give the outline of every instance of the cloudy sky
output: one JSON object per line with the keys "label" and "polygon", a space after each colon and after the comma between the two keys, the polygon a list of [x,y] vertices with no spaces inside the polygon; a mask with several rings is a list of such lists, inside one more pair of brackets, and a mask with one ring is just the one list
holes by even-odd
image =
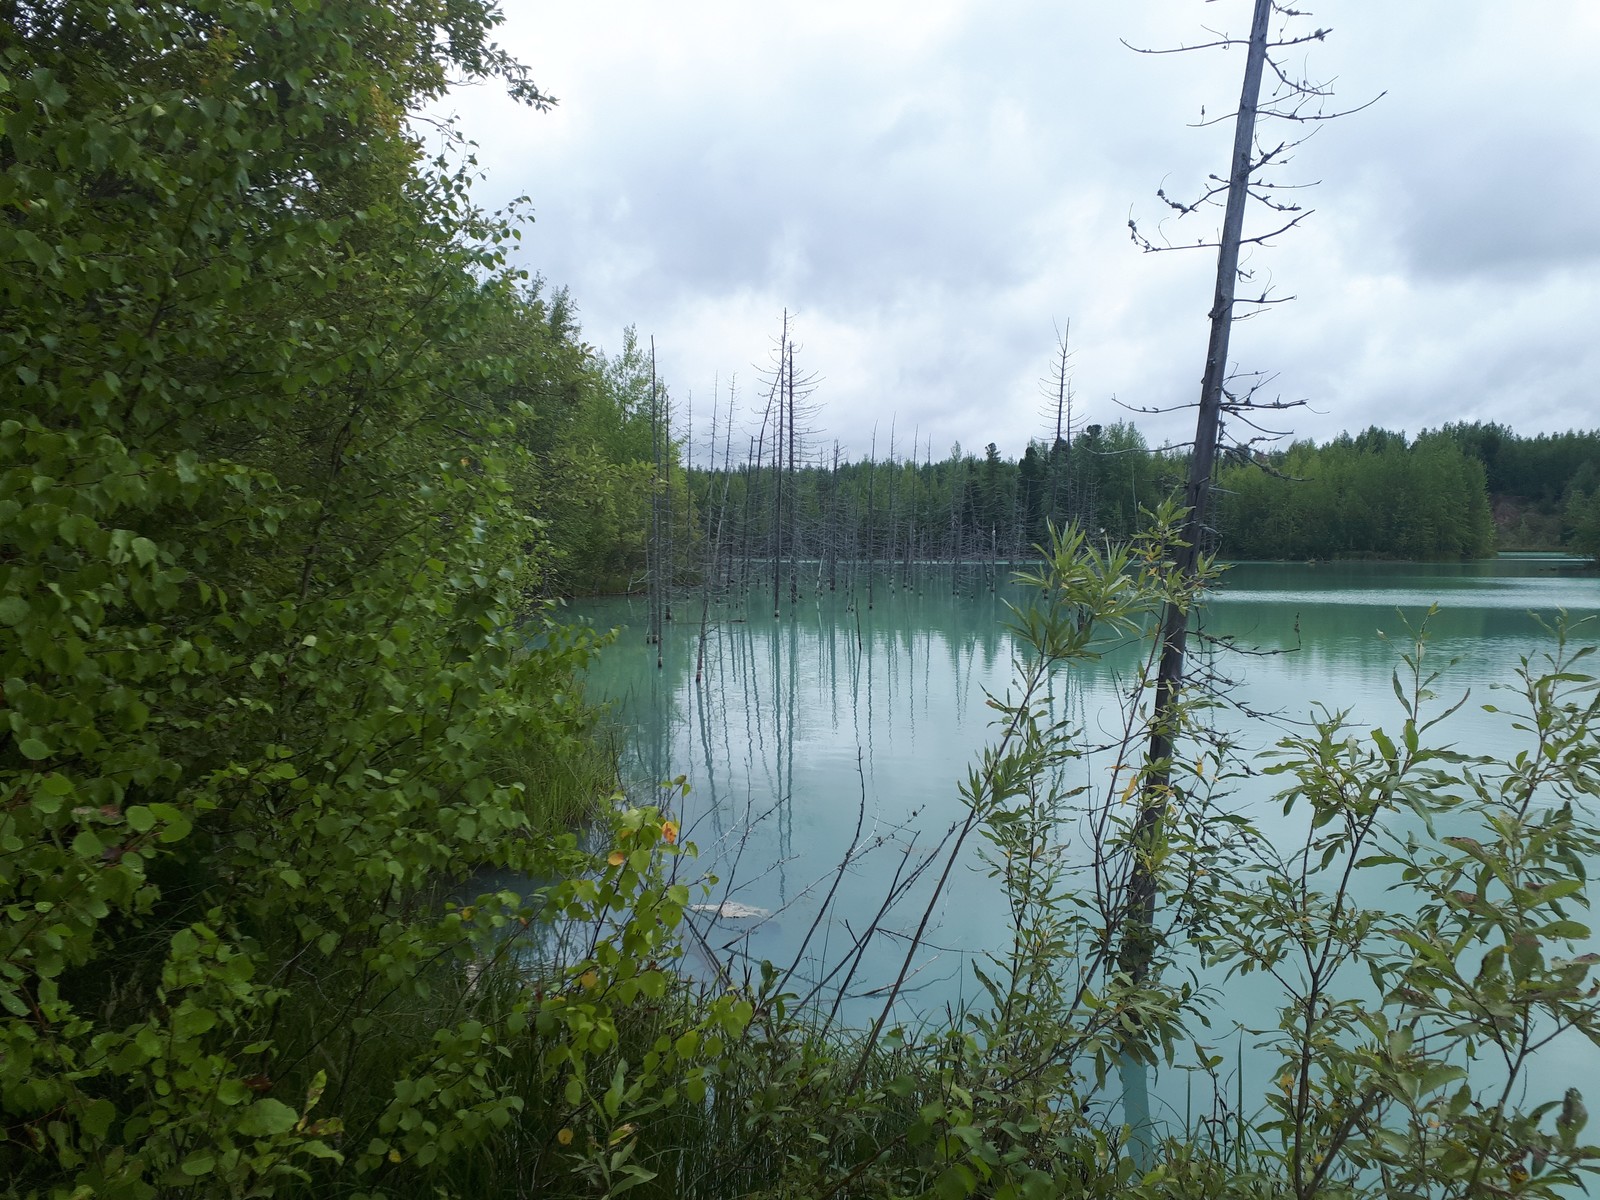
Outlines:
{"label": "cloudy sky", "polygon": [[[1177,244],[1214,236],[1220,209],[1173,221],[1155,191],[1188,200],[1227,165],[1231,122],[1196,127],[1237,107],[1243,48],[1147,57],[1121,44],[1167,47],[1248,33],[1250,0],[585,0],[562,4],[508,0],[500,39],[561,102],[549,115],[516,108],[489,86],[458,90],[448,102],[487,173],[478,197],[490,207],[526,193],[534,213],[519,263],[572,290],[587,341],[615,353],[626,325],[655,340],[662,373],[701,429],[736,377],[743,411],[754,405],[785,308],[794,320],[798,370],[817,376],[814,445],[864,456],[875,428],[881,455],[893,421],[898,450],[932,442],[934,457],[993,441],[1011,458],[1051,424],[1041,392],[1059,330],[1070,320],[1077,415],[1092,422],[1134,418],[1154,444],[1193,430],[1189,409],[1158,418],[1128,412],[1193,404],[1202,368],[1216,255],[1207,249],[1145,255],[1128,239],[1128,218]],[[1376,424],[1413,432],[1451,420],[1498,420],[1524,432],[1600,426],[1600,6],[1595,0],[1313,0],[1294,32],[1328,28],[1326,39],[1284,54],[1287,69],[1333,86],[1336,106],[1376,105],[1317,127],[1276,182],[1315,185],[1298,196],[1313,212],[1300,227],[1247,257],[1255,281],[1294,299],[1236,327],[1231,358],[1237,369],[1271,374],[1261,397],[1308,402],[1266,424],[1318,439]],[[1270,145],[1311,131],[1280,124],[1257,134]],[[1272,228],[1257,209],[1246,234]]]}

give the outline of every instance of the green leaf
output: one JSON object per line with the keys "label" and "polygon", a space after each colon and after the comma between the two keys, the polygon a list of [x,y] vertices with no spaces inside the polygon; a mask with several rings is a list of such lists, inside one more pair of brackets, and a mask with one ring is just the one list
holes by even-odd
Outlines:
{"label": "green leaf", "polygon": [[160,802],[149,805],[150,812],[165,824],[158,837],[161,842],[168,843],[179,841],[188,835],[192,828],[192,821],[180,810],[169,803]]}
{"label": "green leaf", "polygon": [[1535,890],[1536,899],[1538,903],[1547,903],[1579,892],[1584,889],[1585,881],[1581,879],[1565,879],[1551,882],[1542,886]]}
{"label": "green leaf", "polygon": [[1466,1079],[1467,1073],[1464,1068],[1452,1065],[1437,1065],[1426,1070],[1420,1078],[1420,1092],[1426,1094],[1459,1080]]}
{"label": "green leaf", "polygon": [[15,626],[20,624],[29,617],[30,607],[26,600],[14,594],[9,594],[0,599],[0,624],[8,626]]}
{"label": "green leaf", "polygon": [[621,1167],[621,1174],[625,1177],[613,1185],[610,1191],[610,1195],[617,1195],[656,1178],[657,1172],[632,1164]]}
{"label": "green leaf", "polygon": [[179,1009],[174,1015],[172,1023],[176,1033],[185,1037],[196,1037],[214,1028],[217,1022],[217,1014],[210,1009],[187,1007]]}
{"label": "green leaf", "polygon": [[239,1133],[255,1137],[268,1137],[285,1133],[294,1128],[300,1117],[293,1108],[275,1099],[264,1098],[257,1101],[241,1116],[238,1126]]}
{"label": "green leaf", "polygon": [[91,1101],[83,1108],[80,1119],[83,1130],[98,1140],[105,1138],[116,1115],[116,1108],[110,1101],[102,1098]]}
{"label": "green leaf", "polygon": [[937,1180],[934,1187],[934,1193],[943,1200],[961,1200],[975,1192],[977,1179],[973,1171],[962,1163],[954,1163]]}

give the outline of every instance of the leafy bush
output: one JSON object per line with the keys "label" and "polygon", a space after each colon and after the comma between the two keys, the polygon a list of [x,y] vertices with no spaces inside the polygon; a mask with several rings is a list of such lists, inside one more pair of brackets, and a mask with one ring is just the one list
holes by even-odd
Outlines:
{"label": "leafy bush", "polygon": [[[456,71],[498,75],[538,102],[522,73],[485,41],[492,14],[478,4],[284,6],[200,3],[12,5],[0,19],[0,284],[8,317],[0,336],[0,660],[5,724],[0,736],[0,1097],[8,1127],[2,1170],[21,1193],[142,1197],[178,1188],[237,1195],[269,1189],[337,1148],[349,1074],[332,1049],[431,994],[441,967],[471,953],[471,931],[438,904],[439,888],[485,865],[524,871],[548,861],[528,833],[546,801],[526,789],[527,763],[576,762],[591,744],[590,717],[573,682],[597,643],[526,600],[540,569],[538,525],[511,501],[532,413],[506,387],[531,361],[482,352],[514,285],[496,249],[511,228],[470,208],[461,171],[420,166],[402,117]],[[472,1067],[486,1035],[443,1023],[421,1055],[395,1056],[383,1089],[414,1087],[418,1064],[441,1056],[464,1114],[506,1104]]]}

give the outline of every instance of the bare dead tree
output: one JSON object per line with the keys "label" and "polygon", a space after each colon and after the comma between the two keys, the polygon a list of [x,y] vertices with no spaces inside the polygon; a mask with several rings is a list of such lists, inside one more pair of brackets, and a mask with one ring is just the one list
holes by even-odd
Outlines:
{"label": "bare dead tree", "polygon": [[781,614],[783,570],[788,566],[791,606],[798,600],[798,563],[803,543],[799,523],[799,474],[805,453],[805,438],[817,432],[810,424],[817,410],[807,402],[818,381],[817,376],[799,373],[795,365],[796,346],[791,315],[784,310],[778,339],[773,348],[770,366],[761,373],[769,382],[750,487],[756,487],[760,475],[763,449],[769,438],[772,446],[772,492],[765,500],[771,505],[768,538],[774,618]]}
{"label": "bare dead tree", "polygon": [[[721,562],[723,534],[727,512],[731,475],[729,459],[731,455],[731,435],[736,392],[736,379],[731,379],[729,390],[727,433],[725,435],[720,500],[715,504],[714,533],[707,541],[707,550],[703,568],[701,613],[695,673],[695,684],[702,683],[712,593]],[[713,396],[710,457],[714,472],[716,449],[717,410],[715,395]],[[710,478],[707,493],[707,504],[709,510],[716,482],[714,473]]]}
{"label": "bare dead tree", "polygon": [[[1238,286],[1253,279],[1239,264],[1245,246],[1264,246],[1311,214],[1293,199],[1292,188],[1273,182],[1263,174],[1287,162],[1310,131],[1272,145],[1260,141],[1260,122],[1277,120],[1296,128],[1343,114],[1325,110],[1329,89],[1288,73],[1277,54],[1288,48],[1323,39],[1328,31],[1320,28],[1309,34],[1268,36],[1274,16],[1287,21],[1307,15],[1278,0],[1255,0],[1249,37],[1243,41],[1223,35],[1201,45],[1139,52],[1154,54],[1245,44],[1247,54],[1239,104],[1235,113],[1233,149],[1227,178],[1215,176],[1193,203],[1176,202],[1162,190],[1157,196],[1181,218],[1220,203],[1225,211],[1216,241],[1198,240],[1194,245],[1218,251],[1208,346],[1185,489],[1187,514],[1174,564],[1186,580],[1196,579],[1201,554],[1209,538],[1209,504],[1224,412],[1248,412],[1254,403],[1254,391],[1241,398],[1227,391],[1230,336],[1235,321],[1278,301],[1267,288],[1241,298]],[[1172,795],[1172,760],[1177,736],[1190,621],[1189,605],[1169,602],[1163,615],[1153,716],[1139,811],[1135,824],[1127,895],[1128,917],[1119,964],[1137,983],[1147,974],[1153,951],[1156,881],[1150,854]],[[1273,216],[1270,231],[1245,235],[1245,215],[1250,201]],[[1182,248],[1164,237],[1158,245],[1130,219],[1130,235],[1146,251]],[[1264,104],[1261,98],[1263,76],[1270,72],[1275,82]]]}
{"label": "bare dead tree", "polygon": [[916,547],[919,524],[918,500],[920,489],[919,484],[917,450],[920,433],[919,429],[914,428],[913,445],[908,462],[907,534],[905,548],[903,586],[909,591],[914,585],[913,569],[916,556]]}
{"label": "bare dead tree", "polygon": [[1053,355],[1050,375],[1040,382],[1054,418],[1054,434],[1052,446],[1059,444],[1069,448],[1074,429],[1071,405],[1073,400],[1071,366],[1070,332],[1071,322],[1069,318],[1064,328],[1057,331],[1057,346]]}
{"label": "bare dead tree", "polygon": [[933,528],[932,501],[936,488],[933,483],[935,479],[931,455],[932,434],[924,445],[924,455],[925,479],[928,485],[925,491],[925,503],[927,507],[922,524],[926,544],[924,558],[932,555],[932,532]]}
{"label": "bare dead tree", "polygon": [[789,598],[792,610],[798,599],[798,567],[799,545],[797,510],[799,478],[797,472],[800,450],[797,434],[796,384],[794,359],[795,349],[792,340],[788,347],[787,382],[788,445],[789,559]]}
{"label": "bare dead tree", "polygon": [[663,475],[663,442],[661,416],[661,397],[656,370],[654,339],[651,337],[651,424],[652,448],[651,528],[647,552],[647,573],[649,581],[649,608],[647,641],[657,646],[657,667],[662,667],[661,650],[664,582],[662,507]]}
{"label": "bare dead tree", "polygon": [[761,442],[753,436],[748,439],[747,457],[744,466],[745,484],[742,507],[741,528],[740,576],[740,593],[747,596],[751,586],[752,532],[753,528],[752,511],[761,465]]}
{"label": "bare dead tree", "polygon": [[875,559],[874,525],[875,510],[876,426],[874,427],[868,461],[868,485],[866,523],[864,532],[866,557],[866,583],[867,605],[869,611],[873,606],[873,598]]}
{"label": "bare dead tree", "polygon": [[780,613],[783,539],[783,464],[786,373],[792,371],[792,355],[790,351],[788,313],[785,309],[777,354],[777,371],[769,397],[769,416],[773,415],[772,406],[776,402],[775,420],[773,488],[772,502],[773,506],[771,541],[773,601],[773,617],[778,618]]}
{"label": "bare dead tree", "polygon": [[[1209,511],[1215,465],[1227,414],[1253,425],[1252,412],[1296,406],[1300,401],[1257,403],[1258,387],[1230,389],[1229,354],[1233,324],[1291,297],[1276,297],[1240,264],[1244,247],[1264,247],[1311,215],[1295,198],[1299,185],[1279,185],[1268,173],[1286,164],[1319,122],[1342,113],[1326,111],[1330,91],[1284,69],[1281,51],[1326,37],[1323,27],[1303,36],[1288,32],[1289,21],[1308,15],[1280,0],[1255,0],[1238,109],[1232,114],[1235,134],[1227,177],[1213,176],[1194,202],[1179,202],[1160,190],[1157,197],[1181,219],[1220,204],[1224,210],[1221,228],[1214,242],[1201,237],[1192,246],[1216,250],[1217,258],[1208,347],[1185,486],[1186,517],[1172,565],[1189,586],[1199,578],[1201,557],[1213,537]],[[1127,848],[1122,932],[1117,952],[1117,966],[1135,986],[1146,982],[1157,949],[1156,900],[1158,886],[1156,854],[1168,813],[1184,800],[1173,784],[1174,758],[1182,717],[1193,586],[1179,589],[1184,600],[1169,600],[1162,615],[1156,685],[1138,809]],[[1123,1062],[1125,1104],[1141,1155],[1149,1156],[1149,1120],[1145,1073],[1132,1051]],[[1158,241],[1144,234],[1130,217],[1130,237],[1146,252],[1185,248],[1169,240],[1160,226]],[[1252,203],[1270,217],[1268,231],[1245,234],[1246,211]],[[1283,122],[1297,134],[1273,145],[1262,140],[1261,131]],[[1204,45],[1143,53],[1164,53],[1241,44],[1240,40],[1222,34]],[[1264,103],[1261,84],[1269,72],[1274,82]],[[1275,16],[1283,21],[1275,38],[1270,31]]]}
{"label": "bare dead tree", "polygon": [[831,593],[837,591],[837,574],[841,537],[839,505],[840,475],[840,462],[841,452],[839,442],[835,440],[832,447],[831,474],[829,480],[829,500],[827,508],[828,530],[826,536],[826,544],[828,548],[828,588]]}
{"label": "bare dead tree", "polygon": [[892,414],[889,444],[886,463],[888,468],[887,490],[888,524],[888,540],[885,548],[886,574],[890,594],[894,594],[895,586],[893,565],[898,555],[899,538],[898,479],[898,464],[896,436],[897,415]]}
{"label": "bare dead tree", "polygon": [[1050,375],[1041,382],[1054,410],[1054,434],[1047,457],[1047,512],[1051,520],[1059,524],[1068,519],[1084,519],[1083,507],[1075,495],[1072,468],[1072,448],[1079,421],[1073,413],[1074,392],[1072,387],[1070,333],[1070,319],[1058,334]]}

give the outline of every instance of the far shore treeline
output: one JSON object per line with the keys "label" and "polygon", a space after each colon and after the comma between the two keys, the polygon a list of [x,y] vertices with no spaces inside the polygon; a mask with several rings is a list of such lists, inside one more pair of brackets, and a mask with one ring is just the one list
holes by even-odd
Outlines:
{"label": "far shore treeline", "polygon": [[[1188,452],[1152,449],[1133,423],[1089,424],[1071,438],[1032,441],[1019,459],[1006,459],[992,442],[979,455],[956,446],[938,460],[922,447],[849,461],[802,454],[798,465],[765,463],[755,438],[745,464],[688,471],[692,508],[669,517],[676,570],[695,573],[712,541],[731,575],[744,563],[773,559],[894,563],[1017,559],[1048,539],[1048,525],[1076,521],[1098,537],[1121,541],[1137,531],[1143,510],[1180,489]],[[1521,436],[1498,424],[1462,423],[1410,436],[1375,428],[1319,444],[1308,440],[1228,455],[1219,471],[1214,550],[1229,559],[1379,558],[1440,561],[1481,558],[1499,551],[1567,551],[1593,557],[1600,548],[1600,430]]]}

